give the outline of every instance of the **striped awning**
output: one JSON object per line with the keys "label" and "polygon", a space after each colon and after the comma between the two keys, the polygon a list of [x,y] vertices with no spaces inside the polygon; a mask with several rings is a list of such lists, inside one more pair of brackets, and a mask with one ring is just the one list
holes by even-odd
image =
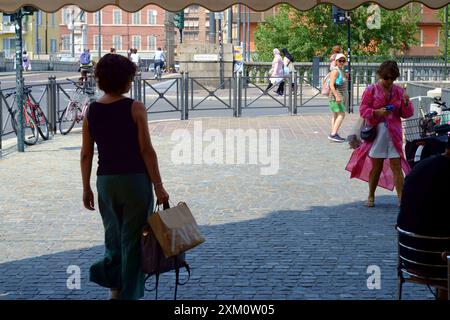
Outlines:
{"label": "striped awning", "polygon": [[[86,11],[93,12],[98,10],[107,5],[114,5],[130,12],[138,11],[145,6],[151,4],[157,5],[169,11],[178,11],[192,4],[198,4],[212,11],[222,11],[232,5],[240,3],[249,7],[257,11],[264,11],[280,3],[286,3],[300,10],[307,10],[323,3],[331,3],[336,5],[343,9],[352,9],[370,1],[364,0],[244,0],[241,1],[237,0],[0,0],[0,11],[7,12],[13,12],[23,6],[30,5],[47,12],[54,12],[66,5],[76,5]],[[387,9],[396,9],[405,5],[411,2],[411,0],[371,0],[370,3],[376,3]],[[450,3],[450,0],[423,0],[417,1],[433,9],[440,8]]]}

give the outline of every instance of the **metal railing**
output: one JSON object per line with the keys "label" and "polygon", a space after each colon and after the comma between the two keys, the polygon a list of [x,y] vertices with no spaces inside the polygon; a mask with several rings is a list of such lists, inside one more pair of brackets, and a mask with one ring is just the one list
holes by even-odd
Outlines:
{"label": "metal railing", "polygon": [[[149,114],[154,113],[176,113],[182,121],[188,119],[190,114],[202,111],[220,110],[230,112],[230,116],[239,117],[253,109],[277,109],[285,110],[286,114],[294,115],[312,100],[320,96],[320,87],[315,87],[310,66],[301,63],[295,65],[295,71],[283,77],[284,85],[284,93],[280,96],[276,95],[266,88],[269,78],[266,72],[262,76],[257,73],[268,68],[267,64],[252,65],[253,69],[247,68],[247,74],[238,73],[221,81],[219,77],[192,77],[186,72],[170,78],[164,78],[160,81],[152,79],[143,79],[141,73],[137,74],[128,95],[132,98],[143,102]],[[56,134],[58,121],[62,113],[75,92],[75,88],[71,82],[56,82],[55,76],[50,76],[45,84],[31,86],[33,90],[31,96],[34,103],[39,103],[49,121],[51,135]],[[2,147],[2,138],[13,133],[10,122],[10,117],[7,109],[14,108],[14,95],[5,100],[4,92],[16,88],[4,88],[0,86],[0,152]],[[353,69],[355,77],[354,95],[357,102],[364,87],[374,81],[374,68],[366,70],[357,66]],[[437,87],[436,83],[424,84],[408,82],[407,91],[410,96],[425,96],[427,91]],[[443,101],[450,101],[450,88],[443,88]],[[320,106],[325,106],[329,103],[327,97],[321,96],[322,100]],[[405,72],[401,79],[409,79]]]}
{"label": "metal railing", "polygon": [[[443,61],[436,59],[432,60],[423,58],[410,59],[402,58],[397,60],[400,73],[398,80],[403,82],[418,81],[426,82],[429,81],[444,81],[448,80],[448,71]],[[372,62],[370,57],[363,58],[359,57],[351,64],[352,94],[352,105],[358,105],[362,94],[367,85],[377,82],[376,71],[383,60]],[[298,76],[299,86],[302,82],[308,84],[316,90],[320,90],[322,82],[329,71],[330,62],[321,62],[318,58],[313,62],[307,62],[293,63]],[[263,82],[270,76],[268,73],[272,66],[270,62],[257,62],[255,63],[246,63],[244,70],[244,74],[248,75],[252,82]],[[301,101],[300,105],[304,105]]]}

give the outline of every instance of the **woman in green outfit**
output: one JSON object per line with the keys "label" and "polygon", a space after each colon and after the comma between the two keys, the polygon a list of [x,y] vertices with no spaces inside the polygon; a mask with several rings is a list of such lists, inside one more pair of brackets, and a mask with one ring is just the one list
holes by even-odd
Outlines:
{"label": "woman in green outfit", "polygon": [[99,61],[95,70],[95,76],[99,87],[105,94],[98,100],[90,105],[87,117],[83,122],[81,161],[81,169],[83,185],[83,204],[89,210],[94,210],[94,196],[90,186],[90,180],[95,142],[98,152],[97,186],[98,196],[98,204],[105,231],[105,257],[90,267],[90,280],[111,290],[111,299],[138,299],[144,296],[144,275],[140,269],[140,236],[147,219],[147,215],[153,211],[153,187],[159,204],[167,202],[170,197],[163,186],[158,166],[157,156],[151,142],[148,126],[146,109],[142,103],[123,96],[129,90],[137,67],[128,59],[118,54],[107,54]]}
{"label": "woman in green outfit", "polygon": [[347,140],[339,136],[338,132],[340,128],[345,117],[345,108],[344,104],[345,98],[345,78],[346,76],[343,69],[346,62],[346,57],[342,54],[337,54],[335,58],[336,66],[331,69],[330,80],[330,90],[329,103],[330,109],[333,114],[331,124],[331,132],[327,139],[337,142],[343,142]]}

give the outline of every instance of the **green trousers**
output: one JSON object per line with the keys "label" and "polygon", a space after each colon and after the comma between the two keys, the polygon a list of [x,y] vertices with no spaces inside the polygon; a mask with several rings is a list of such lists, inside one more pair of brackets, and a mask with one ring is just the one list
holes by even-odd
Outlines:
{"label": "green trousers", "polygon": [[106,175],[97,177],[98,204],[105,231],[105,257],[91,266],[90,271],[90,280],[104,287],[120,290],[120,299],[138,299],[144,296],[144,275],[141,271],[140,264],[140,239],[142,229],[146,222],[148,214],[152,212],[154,202],[153,198],[152,185],[147,174],[129,174],[125,175]]}

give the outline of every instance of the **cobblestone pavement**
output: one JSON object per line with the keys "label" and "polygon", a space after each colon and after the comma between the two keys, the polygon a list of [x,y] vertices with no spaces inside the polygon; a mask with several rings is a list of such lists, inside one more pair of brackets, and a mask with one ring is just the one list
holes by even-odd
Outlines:
{"label": "cobblestone pavement", "polygon": [[[396,299],[396,234],[394,228],[398,208],[395,195],[385,190],[378,190],[376,208],[363,208],[368,186],[361,181],[351,180],[344,168],[351,152],[346,144],[331,143],[326,139],[330,118],[328,114],[250,118],[223,118],[149,123],[152,139],[158,154],[163,179],[173,201],[187,201],[208,241],[186,254],[192,269],[191,281],[178,290],[178,299]],[[88,281],[88,266],[103,255],[103,227],[98,211],[92,212],[82,209],[79,158],[81,139],[80,131],[65,136],[57,135],[50,141],[28,148],[25,153],[7,152],[0,161],[0,299],[105,299],[109,296],[106,290]],[[225,135],[227,129],[279,129],[279,172],[274,175],[261,175],[262,164],[176,164],[173,153],[181,142],[170,139],[175,129],[185,129],[192,133],[200,126],[205,130],[217,129]],[[172,299],[175,276],[171,273],[161,276],[159,295],[160,299]],[[432,299],[430,292],[421,286],[407,284],[404,288],[405,299]],[[68,269],[70,265],[79,266],[81,271],[81,289],[67,289]],[[381,288],[373,290],[367,288],[368,266],[379,266],[381,273]],[[352,115],[345,120],[342,136],[348,132],[356,116]],[[192,156],[194,161],[200,150],[197,145]],[[205,155],[209,144],[205,141],[203,146]],[[153,293],[147,293],[146,298],[153,299]]]}

